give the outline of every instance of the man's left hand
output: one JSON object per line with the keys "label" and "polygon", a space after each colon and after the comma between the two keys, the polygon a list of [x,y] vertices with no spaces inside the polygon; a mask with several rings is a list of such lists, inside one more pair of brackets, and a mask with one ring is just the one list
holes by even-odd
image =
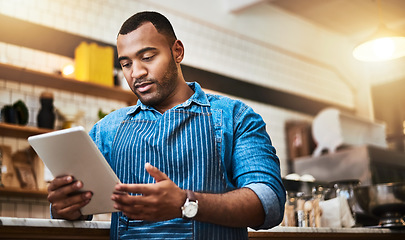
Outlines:
{"label": "man's left hand", "polygon": [[[146,163],[145,166],[146,171],[155,179],[156,183],[150,184],[118,184],[115,189],[117,192],[113,194],[111,198],[115,203],[114,207],[118,210],[122,211],[128,218],[136,220],[159,221],[167,220],[175,218],[179,218],[182,216],[181,209],[186,199],[186,192],[178,187],[167,175],[148,163]],[[122,192],[135,194],[134,195],[126,194],[122,194]]]}

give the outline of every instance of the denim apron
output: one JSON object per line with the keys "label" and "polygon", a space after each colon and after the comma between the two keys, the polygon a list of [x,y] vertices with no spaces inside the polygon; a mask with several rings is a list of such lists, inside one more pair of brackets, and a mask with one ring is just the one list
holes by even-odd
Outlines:
{"label": "denim apron", "polygon": [[[156,167],[167,175],[176,184],[181,188],[199,192],[222,193],[228,190],[222,169],[220,157],[215,146],[214,127],[209,106],[193,106],[199,110],[190,111],[186,109],[171,109],[160,115],[154,120],[135,119],[132,115],[128,115],[126,119],[121,123],[113,144],[113,150],[110,164],[122,182],[130,184],[135,183],[154,183],[154,179],[147,173],[144,167],[147,162]],[[216,225],[178,218],[166,221],[156,222],[133,220],[129,219],[121,213],[113,213],[111,227],[111,236],[114,240],[118,234],[119,239],[228,239],[247,239],[246,229],[229,228]]]}

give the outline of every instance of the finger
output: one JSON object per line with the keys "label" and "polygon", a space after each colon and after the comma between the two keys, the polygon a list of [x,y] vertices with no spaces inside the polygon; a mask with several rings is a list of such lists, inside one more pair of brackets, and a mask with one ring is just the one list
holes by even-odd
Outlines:
{"label": "finger", "polygon": [[72,206],[86,202],[88,203],[91,200],[92,196],[91,192],[86,192],[84,193],[76,194],[66,198],[58,199],[52,202],[52,206],[55,206],[55,208],[60,209],[66,208],[70,206]]}
{"label": "finger", "polygon": [[146,163],[145,166],[145,168],[150,175],[157,181],[155,182],[161,182],[159,181],[167,180],[169,179],[167,175],[159,170],[159,169],[153,166],[149,163]]}
{"label": "finger", "polygon": [[63,199],[70,195],[75,195],[80,193],[79,190],[83,188],[83,183],[80,181],[75,181],[77,182],[73,182],[67,185],[64,185],[60,187],[48,192],[48,199],[51,203],[54,201],[61,199]]}
{"label": "finger", "polygon": [[117,204],[129,206],[139,206],[139,205],[143,206],[152,205],[156,205],[157,203],[156,197],[150,196],[139,195],[135,196],[127,195],[128,196],[118,195],[113,195],[112,198],[112,200],[116,202]]}
{"label": "finger", "polygon": [[71,176],[61,176],[63,177],[58,177],[51,181],[51,182],[48,187],[48,192],[53,191],[65,185],[69,184],[73,182],[73,177]]}
{"label": "finger", "polygon": [[114,208],[122,212],[123,212],[123,214],[132,219],[145,220],[151,220],[150,216],[153,215],[160,215],[156,213],[158,209],[154,207],[149,205],[135,204],[129,204],[117,202],[114,204]]}
{"label": "finger", "polygon": [[[111,200],[118,202],[122,202],[124,198],[125,199],[128,195],[129,197],[128,193],[124,192],[120,190],[116,190],[116,192],[115,190],[111,196]],[[118,187],[119,186],[115,187],[118,188]]]}
{"label": "finger", "polygon": [[[146,195],[154,194],[158,192],[158,187],[157,189],[156,184],[118,184],[115,186],[115,190],[116,190],[113,194],[113,195],[122,196],[128,195],[127,193],[137,194]],[[126,194],[121,194],[124,193]]]}
{"label": "finger", "polygon": [[128,202],[116,201],[114,204],[114,208],[118,210],[123,211],[130,212],[134,214],[138,214],[140,211],[146,207],[145,205],[135,204],[129,204]]}
{"label": "finger", "polygon": [[57,212],[64,211],[74,211],[78,210],[82,207],[88,204],[91,200],[92,199],[88,199],[84,200],[80,197],[73,197],[62,201],[60,201],[54,204],[52,204],[52,208],[53,208],[59,211]]}
{"label": "finger", "polygon": [[64,218],[68,220],[75,220],[81,217],[82,213],[81,215],[80,209],[86,205],[90,202],[90,199],[84,201],[80,201],[74,204],[68,204],[67,206],[63,206],[56,204],[52,205],[52,213],[56,213],[56,215],[57,215]]}

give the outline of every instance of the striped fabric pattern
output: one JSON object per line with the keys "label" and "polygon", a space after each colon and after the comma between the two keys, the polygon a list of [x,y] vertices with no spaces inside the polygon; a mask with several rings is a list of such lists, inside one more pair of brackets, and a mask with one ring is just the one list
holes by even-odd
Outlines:
{"label": "striped fabric pattern", "polygon": [[[181,188],[196,191],[215,193],[225,192],[227,188],[222,169],[219,155],[216,151],[212,117],[209,106],[195,106],[191,109],[185,108],[175,108],[167,111],[163,114],[154,113],[155,119],[150,120],[150,116],[145,119],[134,118],[130,114],[121,125],[114,141],[112,156],[110,163],[113,168],[123,183],[154,183],[154,179],[146,172],[144,165],[148,162],[167,174],[169,178]],[[247,239],[247,232],[245,228],[231,228],[205,223],[197,222],[192,220],[176,219],[160,222],[153,222],[129,220],[120,213],[115,213],[113,217],[120,220],[112,222],[112,227],[116,227],[120,239],[228,239]]]}

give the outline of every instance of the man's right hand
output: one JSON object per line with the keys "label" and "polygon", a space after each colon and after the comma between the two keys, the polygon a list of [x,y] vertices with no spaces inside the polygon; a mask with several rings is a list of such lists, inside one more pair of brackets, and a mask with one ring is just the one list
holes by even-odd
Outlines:
{"label": "man's right hand", "polygon": [[53,180],[48,187],[48,195],[47,199],[51,204],[51,211],[52,217],[57,219],[76,220],[82,220],[86,217],[82,215],[80,211],[81,208],[86,205],[90,202],[92,196],[92,192],[79,192],[83,187],[83,183],[80,181],[74,181],[74,178],[71,176],[61,176],[63,177],[58,177]]}

